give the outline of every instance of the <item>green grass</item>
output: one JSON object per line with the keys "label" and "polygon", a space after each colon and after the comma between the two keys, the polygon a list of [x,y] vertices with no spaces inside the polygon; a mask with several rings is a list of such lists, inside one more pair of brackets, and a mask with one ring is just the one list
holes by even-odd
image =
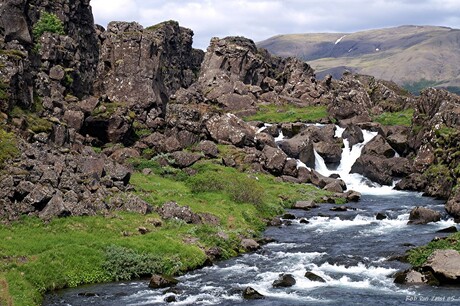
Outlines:
{"label": "green grass", "polygon": [[243,118],[247,121],[260,121],[270,123],[297,122],[317,122],[322,119],[327,118],[328,115],[326,106],[310,106],[300,107],[293,105],[286,104],[280,105],[268,104],[270,105],[261,105],[258,112],[254,115]]}
{"label": "green grass", "polygon": [[2,168],[3,164],[5,161],[18,155],[19,151],[16,144],[16,139],[14,134],[4,131],[0,126],[0,168]]}
{"label": "green grass", "polygon": [[451,235],[446,239],[439,240],[430,242],[426,245],[409,250],[408,255],[409,263],[416,267],[423,265],[431,254],[436,250],[441,249],[452,249],[456,250],[460,252],[460,233],[455,233]]}
{"label": "green grass", "polygon": [[387,126],[399,125],[404,126],[411,126],[414,109],[407,109],[399,112],[385,112],[373,118],[373,120]]}
{"label": "green grass", "polygon": [[[102,282],[146,276],[152,273],[179,274],[199,266],[207,259],[203,250],[215,246],[221,247],[223,258],[234,256],[241,252],[239,241],[241,237],[257,237],[265,227],[266,220],[282,212],[283,208],[290,207],[294,201],[302,199],[318,199],[327,193],[312,186],[276,182],[274,176],[242,173],[232,168],[227,168],[211,161],[204,161],[193,165],[198,174],[189,178],[180,170],[162,170],[155,161],[139,160],[136,164],[137,169],[152,168],[154,174],[146,176],[138,172],[133,173],[131,182],[135,187],[138,195],[156,207],[168,201],[175,201],[180,205],[188,205],[196,213],[209,213],[219,218],[220,225],[186,224],[181,220],[163,221],[162,227],[155,227],[152,222],[160,217],[156,214],[145,215],[123,212],[113,212],[108,216],[91,216],[54,219],[47,224],[36,218],[28,217],[9,225],[0,225],[0,305],[40,305],[43,295],[46,291],[89,283]],[[229,179],[241,185],[236,189],[228,187]],[[137,229],[142,226],[147,228],[150,232],[142,236]],[[198,238],[196,243],[183,242],[191,238]],[[208,189],[198,184],[210,186],[216,181],[215,187]],[[229,239],[222,238],[219,232],[225,233]],[[257,197],[247,196],[254,191]],[[235,197],[235,193],[243,196]]]}

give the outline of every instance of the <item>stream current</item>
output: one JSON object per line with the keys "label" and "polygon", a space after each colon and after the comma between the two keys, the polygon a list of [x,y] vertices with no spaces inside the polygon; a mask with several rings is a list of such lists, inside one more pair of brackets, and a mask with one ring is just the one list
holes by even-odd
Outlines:
{"label": "stream current", "polygon": [[[394,259],[412,247],[425,244],[435,237],[447,236],[437,231],[456,224],[444,213],[444,202],[425,197],[418,193],[394,191],[390,186],[379,186],[356,174],[349,174],[351,166],[361,153],[362,146],[374,137],[375,133],[365,132],[365,142],[349,148],[345,139],[341,164],[332,172],[317,153],[315,169],[322,174],[339,173],[350,189],[363,193],[360,203],[347,203],[349,210],[345,212],[330,211],[334,204],[323,204],[318,208],[310,211],[290,210],[296,217],[292,224],[269,228],[263,233],[277,241],[265,245],[259,250],[194,271],[180,277],[176,293],[164,293],[165,289],[148,289],[148,280],[103,284],[65,290],[48,295],[43,305],[52,306],[62,305],[73,306],[96,305],[104,306],[169,305],[322,305],[460,305],[460,289],[453,287],[407,286],[393,284],[393,276],[397,271],[409,268],[409,265]],[[410,210],[416,206],[424,206],[441,212],[444,216],[441,221],[424,225],[407,225]],[[293,274],[297,284],[287,288],[273,288],[272,283],[283,273]],[[263,300],[243,300],[241,291],[249,285],[265,296]],[[303,276],[308,270],[323,278],[325,282],[311,281]],[[176,302],[166,304],[165,297],[175,295]],[[377,220],[375,216],[382,211],[388,219]],[[336,137],[344,131],[337,127]],[[306,219],[310,223],[300,223],[301,219]],[[282,136],[277,139],[282,142]]]}

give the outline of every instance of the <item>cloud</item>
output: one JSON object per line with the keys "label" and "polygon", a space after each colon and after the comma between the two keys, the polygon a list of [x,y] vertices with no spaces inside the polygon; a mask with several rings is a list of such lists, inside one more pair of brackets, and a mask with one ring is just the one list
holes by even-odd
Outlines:
{"label": "cloud", "polygon": [[192,29],[195,34],[194,43],[195,47],[206,48],[211,37],[222,37],[232,35],[244,36],[259,41],[278,34],[316,32],[352,32],[362,30],[411,24],[416,25],[439,25],[460,28],[460,1],[456,0],[377,0],[373,1],[365,0],[330,0],[326,1],[320,0],[214,0],[171,0],[167,1],[151,0],[92,0],[91,3],[96,22],[105,26],[111,20],[137,21],[144,26],[152,25],[166,20],[177,20],[181,25]]}

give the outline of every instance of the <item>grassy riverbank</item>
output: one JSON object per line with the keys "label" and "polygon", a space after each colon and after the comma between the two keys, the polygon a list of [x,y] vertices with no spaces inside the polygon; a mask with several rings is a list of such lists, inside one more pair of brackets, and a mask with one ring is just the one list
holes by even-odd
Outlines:
{"label": "grassy riverbank", "polygon": [[[149,175],[135,172],[130,182],[135,188],[135,193],[156,208],[168,201],[175,201],[180,205],[188,205],[196,213],[207,212],[219,218],[219,226],[201,224],[195,225],[176,220],[166,221],[155,213],[145,215],[123,212],[113,212],[105,216],[74,217],[55,219],[47,224],[36,218],[28,217],[9,225],[0,225],[0,305],[40,305],[43,295],[46,291],[89,283],[112,281],[147,276],[153,273],[179,274],[202,265],[206,259],[205,250],[217,246],[222,249],[223,258],[234,256],[243,251],[238,244],[241,237],[258,237],[265,226],[266,220],[282,212],[283,208],[288,207],[296,200],[318,198],[326,193],[310,185],[300,185],[278,182],[270,175],[241,173],[232,168],[227,168],[211,161],[200,162],[193,167],[197,173],[192,177],[177,169],[159,167],[153,161],[137,161],[137,168],[151,167],[154,171]],[[145,227],[149,232],[143,235],[138,232],[139,227]]]}
{"label": "grassy riverbank", "polygon": [[429,242],[428,244],[412,249],[408,253],[408,259],[410,264],[416,267],[423,265],[431,254],[436,250],[441,249],[452,249],[456,250],[460,252],[460,233],[454,233],[446,238],[435,241]]}

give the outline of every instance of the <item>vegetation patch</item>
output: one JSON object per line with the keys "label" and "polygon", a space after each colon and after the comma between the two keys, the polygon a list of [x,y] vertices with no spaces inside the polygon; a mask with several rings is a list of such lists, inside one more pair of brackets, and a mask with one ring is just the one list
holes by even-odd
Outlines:
{"label": "vegetation patch", "polygon": [[14,157],[18,155],[19,151],[17,147],[15,135],[12,133],[7,132],[0,128],[0,168],[2,168],[5,161]]}
{"label": "vegetation patch", "polygon": [[[4,284],[0,296],[2,305],[40,305],[44,293],[50,290],[90,283],[129,279],[146,276],[154,273],[179,274],[202,265],[206,259],[205,250],[215,246],[221,248],[221,258],[229,258],[243,251],[239,244],[241,237],[257,237],[265,227],[266,220],[282,212],[283,208],[289,207],[297,200],[318,199],[328,193],[312,186],[277,182],[271,175],[241,173],[235,169],[222,166],[215,161],[202,161],[194,165],[195,176],[190,176],[180,169],[159,166],[159,158],[152,160],[135,160],[136,169],[150,168],[153,174],[145,175],[139,172],[134,173],[131,180],[135,193],[155,207],[159,207],[166,202],[173,201],[190,207],[193,212],[211,214],[218,218],[218,224],[187,224],[181,220],[163,220],[158,227],[159,214],[154,213],[146,215],[124,212],[114,212],[108,216],[89,216],[54,219],[46,223],[37,218],[28,217],[9,225],[0,225],[0,284]],[[230,177],[242,191],[228,186]],[[147,233],[143,235],[138,231],[140,227],[147,229]],[[208,177],[215,179],[215,185]]]}
{"label": "vegetation patch", "polygon": [[47,11],[42,11],[39,19],[34,25],[32,31],[33,36],[37,41],[41,37],[43,33],[48,32],[57,34],[64,35],[65,33],[63,24],[56,14],[45,12]]}
{"label": "vegetation patch", "polygon": [[412,108],[397,112],[385,112],[373,118],[373,120],[382,124],[383,125],[391,126],[396,125],[407,126],[411,126],[414,110]]}
{"label": "vegetation patch", "polygon": [[[17,106],[15,106],[10,113],[10,116],[14,118],[22,118],[26,120],[27,126],[28,129],[35,133],[39,133],[44,132],[49,133],[52,129],[52,123],[45,118],[40,117],[38,113],[33,111],[36,106],[34,106],[32,110],[28,111],[21,108]],[[39,107],[41,107],[41,103],[40,105]]]}
{"label": "vegetation patch", "polygon": [[455,233],[446,238],[435,241],[430,242],[426,245],[415,248],[408,251],[408,259],[410,264],[416,267],[423,265],[431,254],[436,250],[441,249],[452,249],[456,250],[460,252],[460,233]]}
{"label": "vegetation patch", "polygon": [[277,105],[273,104],[259,106],[258,112],[254,115],[243,118],[247,121],[260,121],[270,123],[297,122],[317,122],[328,117],[327,109],[326,106],[309,106],[301,107],[290,104]]}

